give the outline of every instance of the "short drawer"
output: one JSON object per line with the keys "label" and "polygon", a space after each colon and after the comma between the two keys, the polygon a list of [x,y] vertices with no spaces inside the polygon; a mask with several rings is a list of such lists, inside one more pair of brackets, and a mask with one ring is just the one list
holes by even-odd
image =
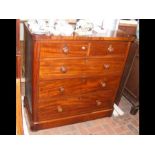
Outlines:
{"label": "short drawer", "polygon": [[112,41],[99,41],[101,42],[96,42],[91,44],[90,51],[90,56],[101,56],[112,55],[116,55],[125,56],[127,50],[128,44],[128,42],[124,42]]}
{"label": "short drawer", "polygon": [[112,109],[113,105],[113,92],[111,91],[105,91],[104,94],[101,90],[101,92],[91,93],[77,97],[64,98],[60,98],[54,99],[48,102],[48,104],[47,105],[47,101],[43,102],[42,103],[38,110],[38,117],[39,121],[43,121],[53,119],[58,119],[64,117],[66,117],[88,113],[100,110]]}
{"label": "short drawer", "polygon": [[84,72],[85,63],[84,59],[61,59],[55,60],[57,59],[50,59],[52,60],[40,61],[40,80],[47,80],[63,78],[73,77],[77,77],[82,76],[82,75]]}
{"label": "short drawer", "polygon": [[73,57],[85,57],[87,55],[88,49],[88,43],[86,42],[77,42],[73,43],[75,42],[68,43],[70,42],[56,43],[49,42],[47,43],[41,43],[40,48],[40,56],[41,60],[43,58],[54,58],[59,57],[57,58]]}
{"label": "short drawer", "polygon": [[42,100],[49,98],[55,98],[60,97],[77,95],[94,92],[100,90],[115,90],[118,84],[120,77],[121,76],[114,75],[112,76],[106,76],[96,77],[86,78],[88,77],[82,78],[63,79],[47,81],[41,81],[39,84],[39,99]]}
{"label": "short drawer", "polygon": [[86,63],[85,74],[85,75],[89,76],[106,75],[113,75],[115,74],[120,75],[121,71],[122,73],[123,62],[124,64],[124,59],[121,57],[113,57],[111,58],[97,58],[99,59],[91,58],[87,59]]}

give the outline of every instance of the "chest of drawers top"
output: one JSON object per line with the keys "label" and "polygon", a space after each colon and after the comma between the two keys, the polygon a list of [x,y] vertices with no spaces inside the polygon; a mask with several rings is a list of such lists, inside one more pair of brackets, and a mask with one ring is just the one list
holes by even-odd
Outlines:
{"label": "chest of drawers top", "polygon": [[107,40],[124,41],[132,41],[136,38],[132,35],[130,35],[121,30],[105,30],[105,32],[101,34],[95,33],[90,34],[92,35],[85,35],[81,36],[77,34],[74,33],[72,36],[56,36],[50,35],[50,36],[43,34],[44,35],[36,34],[31,33],[31,32],[28,27],[27,24],[24,24],[24,27],[26,31],[30,34],[33,40],[44,41],[54,41],[65,40],[67,41],[72,40],[73,41],[78,40],[76,41],[81,40],[85,41],[84,40],[88,41],[93,40]]}

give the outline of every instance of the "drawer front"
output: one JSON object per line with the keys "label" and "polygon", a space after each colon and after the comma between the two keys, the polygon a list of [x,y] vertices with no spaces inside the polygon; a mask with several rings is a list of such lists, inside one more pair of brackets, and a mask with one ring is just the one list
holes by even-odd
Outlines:
{"label": "drawer front", "polygon": [[96,42],[91,44],[90,52],[90,56],[99,56],[114,55],[118,55],[125,56],[127,50],[128,42],[124,42],[112,41],[103,41],[101,42]]}
{"label": "drawer front", "polygon": [[124,59],[121,57],[114,57],[112,58],[102,58],[94,59],[96,58],[87,59],[85,73],[85,75],[89,76],[106,75],[111,75],[115,74],[116,75],[120,75],[121,71],[122,71]]}
{"label": "drawer front", "polygon": [[99,110],[112,109],[113,105],[113,91],[103,91],[99,91],[101,92],[91,93],[77,97],[64,98],[54,99],[50,101],[41,102],[43,103],[38,105],[40,105],[38,109],[38,117],[39,121],[49,120],[51,119],[55,119],[72,116],[86,113],[93,112]]}
{"label": "drawer front", "polygon": [[83,42],[67,43],[69,42],[65,43],[66,42],[62,43],[51,43],[47,42],[49,43],[41,43],[40,48],[40,58],[54,58],[59,57],[57,58],[72,57],[85,57],[87,55],[88,49],[88,44],[87,42]]}
{"label": "drawer front", "polygon": [[40,80],[56,79],[63,78],[71,77],[75,77],[78,76],[76,77],[82,76],[82,75],[84,71],[85,61],[82,59],[75,59],[59,60],[55,60],[51,59],[53,60],[40,61]]}
{"label": "drawer front", "polygon": [[76,77],[81,77],[86,76],[84,77],[91,76],[105,75],[112,74],[120,74],[123,66],[124,59],[121,57],[114,57],[110,58],[98,58],[80,59],[68,59],[62,60],[64,59],[56,60],[57,59],[53,60],[54,59],[44,61],[40,61],[40,80],[45,80],[69,78]]}
{"label": "drawer front", "polygon": [[49,98],[60,97],[77,95],[94,92],[94,91],[103,90],[115,90],[118,84],[120,77],[121,76],[112,75],[114,76],[107,76],[87,78],[80,78],[66,79],[58,80],[46,81],[40,82],[39,87],[39,100],[43,100]]}

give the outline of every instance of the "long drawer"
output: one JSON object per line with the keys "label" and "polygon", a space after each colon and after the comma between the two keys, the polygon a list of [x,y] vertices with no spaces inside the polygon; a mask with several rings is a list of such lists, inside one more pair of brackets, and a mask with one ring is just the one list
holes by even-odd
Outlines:
{"label": "long drawer", "polygon": [[100,110],[108,109],[112,109],[113,107],[113,103],[112,103],[114,95],[112,90],[108,90],[106,91],[99,91],[94,93],[90,93],[79,96],[61,98],[46,100],[39,103],[38,112],[38,117],[39,121],[43,121],[53,119],[71,116],[92,112]]}
{"label": "long drawer", "polygon": [[106,75],[115,73],[120,74],[120,73],[122,69],[124,59],[121,57],[111,57],[107,58],[97,58],[79,59],[52,59],[48,60],[40,61],[40,80],[46,80],[57,79],[61,78],[61,79],[65,78],[91,76],[103,75],[107,74]]}
{"label": "long drawer", "polygon": [[87,55],[88,51],[88,42],[62,42],[56,43],[50,42],[52,43],[48,42],[50,43],[41,43],[40,46],[40,56],[41,60],[43,58],[60,58],[77,57],[85,57]]}
{"label": "long drawer", "polygon": [[89,93],[100,90],[115,90],[116,86],[117,87],[120,77],[120,76],[114,74],[113,76],[105,76],[86,78],[88,77],[82,78],[77,78],[65,79],[59,80],[61,79],[56,80],[46,81],[41,81],[39,84],[39,99],[42,100],[49,98],[69,96],[82,94]]}

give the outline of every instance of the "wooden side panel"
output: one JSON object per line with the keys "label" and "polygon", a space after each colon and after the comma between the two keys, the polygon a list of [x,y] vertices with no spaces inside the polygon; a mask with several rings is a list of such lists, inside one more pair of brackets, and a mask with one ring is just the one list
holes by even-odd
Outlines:
{"label": "wooden side panel", "polygon": [[25,95],[27,98],[31,114],[32,112],[32,65],[33,61],[32,63],[33,53],[33,44],[31,36],[25,31],[24,33],[25,37],[25,51],[24,49],[25,53]]}
{"label": "wooden side panel", "polygon": [[33,40],[32,36],[28,33],[26,29],[25,30],[25,56],[26,54],[25,61],[25,100],[29,105],[29,110],[32,116],[31,117],[33,122],[37,121],[37,109],[38,93],[39,71],[39,51],[38,49],[39,43]]}

